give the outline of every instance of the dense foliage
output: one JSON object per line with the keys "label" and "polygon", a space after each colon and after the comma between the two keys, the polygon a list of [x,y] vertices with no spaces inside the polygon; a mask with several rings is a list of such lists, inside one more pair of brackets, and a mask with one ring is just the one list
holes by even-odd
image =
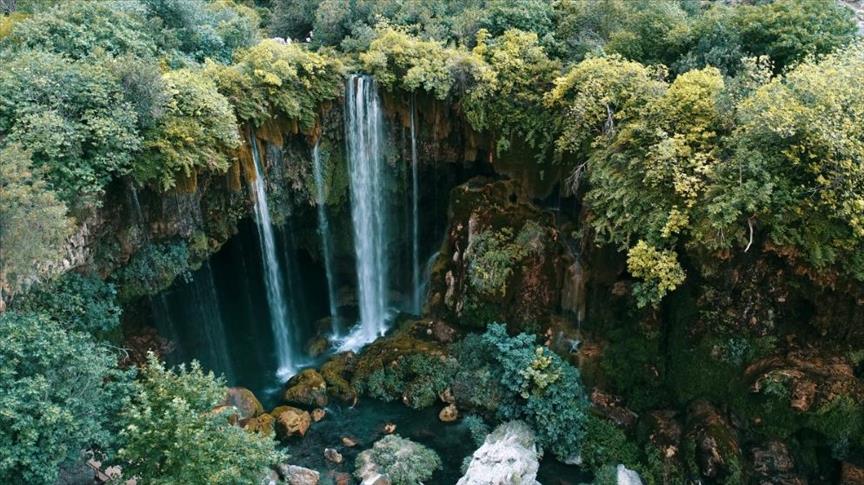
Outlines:
{"label": "dense foliage", "polygon": [[71,272],[56,279],[40,284],[16,299],[14,307],[18,311],[44,315],[69,330],[97,334],[109,332],[119,326],[122,310],[117,301],[117,292],[113,284],[108,283],[95,276],[89,276]]}
{"label": "dense foliage", "polygon": [[[389,435],[374,443],[369,453],[368,459],[376,466],[380,473],[386,476],[393,485],[413,485],[427,482],[442,465],[441,459],[433,450],[398,435]],[[357,471],[355,475],[360,478],[364,463],[362,454],[357,460]]]}
{"label": "dense foliage", "polygon": [[114,418],[128,393],[128,374],[115,368],[116,355],[101,345],[96,344],[84,333],[66,330],[58,323],[40,315],[7,311],[0,316],[0,405],[0,483],[55,483],[61,466],[81,463],[83,451],[96,447],[107,448],[113,443]]}
{"label": "dense foliage", "polygon": [[135,383],[131,402],[122,410],[118,457],[125,463],[123,469],[125,474],[153,484],[193,483],[208,484],[241,483],[257,483],[266,475],[268,467],[277,463],[283,457],[275,449],[274,437],[246,431],[230,423],[229,418],[237,411],[230,407],[213,409],[224,399],[226,391],[223,381],[203,371],[196,361],[187,368],[167,369],[152,354]]}

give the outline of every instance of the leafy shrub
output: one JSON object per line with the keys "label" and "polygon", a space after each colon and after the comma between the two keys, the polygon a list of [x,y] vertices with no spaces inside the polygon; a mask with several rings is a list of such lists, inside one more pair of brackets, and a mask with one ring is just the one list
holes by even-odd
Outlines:
{"label": "leafy shrub", "polygon": [[118,456],[123,462],[123,473],[149,483],[161,484],[178,483],[219,484],[228,483],[257,483],[266,475],[268,468],[284,457],[276,451],[274,437],[246,431],[230,424],[229,418],[235,411],[229,408],[213,410],[225,397],[224,381],[204,372],[195,360],[188,369],[183,365],[174,370],[165,369],[152,353],[135,384],[132,399],[125,405],[121,415],[122,430],[119,436],[120,445]]}
{"label": "leafy shrub", "polygon": [[458,364],[455,360],[447,357],[417,353],[403,357],[397,364],[378,369],[373,372],[365,379],[355,383],[359,390],[375,398],[387,401],[401,399],[408,405],[416,409],[421,409],[432,405],[438,400],[438,395],[447,388]]}
{"label": "leafy shrub", "polygon": [[57,261],[63,253],[66,237],[72,233],[72,220],[67,217],[67,208],[47,185],[39,172],[33,170],[30,154],[17,145],[11,145],[0,149],[0,249],[0,300],[12,295],[25,288],[35,279],[45,275],[41,264]]}
{"label": "leafy shrub", "polygon": [[639,307],[643,307],[649,304],[656,305],[666,294],[679,286],[685,280],[685,274],[677,260],[677,256],[673,251],[661,250],[649,245],[643,241],[639,241],[636,245],[629,250],[627,262],[629,272],[635,277],[643,280],[635,284],[633,290]]}
{"label": "leafy shrub", "polygon": [[186,278],[191,277],[189,271],[189,250],[184,242],[173,243],[151,244],[138,251],[131,259],[127,265],[114,272],[113,277],[119,287],[119,297],[121,302],[127,302],[143,296],[152,295],[168,287],[179,276]]}
{"label": "leafy shrub", "polygon": [[190,177],[197,171],[204,170],[223,173],[229,168],[232,151],[239,146],[238,128],[232,109],[226,98],[218,92],[215,83],[200,72],[184,69],[167,72],[163,77],[165,91],[169,96],[162,114],[151,129],[145,135],[144,144],[145,156],[135,164],[135,175],[140,182],[156,181],[163,190],[173,188],[179,175]]}
{"label": "leafy shrub", "polygon": [[59,466],[79,462],[82,450],[96,447],[108,448],[112,443],[112,422],[128,390],[128,375],[115,367],[117,357],[103,347],[94,343],[83,333],[65,330],[56,322],[44,316],[10,311],[0,314],[0,401],[0,443],[0,483],[54,483],[58,477]]}
{"label": "leafy shrub", "polygon": [[99,205],[103,189],[112,178],[129,172],[133,155],[141,146],[141,139],[138,133],[136,112],[128,100],[116,74],[104,64],[85,61],[73,61],[55,54],[30,50],[12,54],[1,54],[4,69],[0,70],[0,92],[4,93],[0,108],[0,132],[7,134],[4,143],[17,143],[31,152],[34,167],[46,169],[46,178],[62,200],[72,207]]}
{"label": "leafy shrub", "polygon": [[95,276],[88,276],[73,272],[69,272],[57,279],[37,286],[15,300],[15,307],[18,311],[40,314],[52,319],[66,329],[91,333],[103,333],[111,331],[119,325],[122,311],[116,300],[117,292],[113,284],[106,282]]}
{"label": "leafy shrub", "polygon": [[221,69],[211,65],[210,70],[215,73],[220,90],[230,101],[239,119],[258,125],[277,116],[290,120],[296,120],[304,130],[310,130],[317,122],[319,105],[333,100],[343,94],[342,64],[335,58],[312,52],[296,44],[287,44],[270,39],[238,53],[235,64]]}
{"label": "leafy shrub", "polygon": [[590,414],[585,422],[584,442],[581,448],[581,456],[585,464],[592,469],[596,470],[605,465],[612,465],[623,464],[629,468],[633,468],[639,464],[640,454],[639,449],[634,442],[630,441],[622,430],[606,420]]}
{"label": "leafy shrub", "polygon": [[512,337],[507,336],[505,325],[490,324],[483,337],[484,341],[495,349],[493,357],[502,370],[501,383],[507,394],[497,413],[502,420],[520,419],[528,423],[537,434],[539,443],[550,450],[562,461],[578,453],[583,436],[583,428],[586,417],[587,400],[582,387],[578,371],[546,347],[536,345],[534,336],[523,334]]}
{"label": "leafy shrub", "polygon": [[368,458],[361,454],[356,461],[358,470],[354,475],[358,477],[367,458],[378,467],[378,471],[387,477],[393,485],[417,485],[428,481],[437,469],[441,468],[442,464],[441,460],[434,451],[422,445],[394,434],[385,437],[375,443],[372,449],[365,453],[369,453]]}

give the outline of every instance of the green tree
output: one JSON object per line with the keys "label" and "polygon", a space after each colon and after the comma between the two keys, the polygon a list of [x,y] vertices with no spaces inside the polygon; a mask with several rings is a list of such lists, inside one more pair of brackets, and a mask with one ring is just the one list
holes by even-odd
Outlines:
{"label": "green tree", "polygon": [[129,374],[115,368],[116,356],[101,346],[94,343],[83,333],[66,331],[57,323],[43,316],[7,311],[0,316],[0,404],[0,483],[55,483],[60,466],[79,462],[83,450],[95,447],[109,449],[112,443],[112,422],[128,391]]}
{"label": "green tree", "polygon": [[43,275],[40,265],[58,260],[62,256],[66,238],[73,229],[72,220],[68,218],[66,207],[48,187],[31,165],[30,153],[15,145],[0,149],[0,307],[4,300],[27,286],[28,282]]}
{"label": "green tree", "polygon": [[0,92],[4,93],[0,105],[0,132],[7,134],[3,143],[18,143],[31,152],[34,166],[45,169],[46,179],[61,199],[73,208],[99,206],[105,185],[116,176],[128,173],[135,152],[140,148],[141,140],[137,130],[137,113],[128,101],[118,77],[106,65],[85,60],[74,61],[56,54],[36,51],[22,51],[14,54],[0,53],[4,67],[0,72]]}
{"label": "green tree", "polygon": [[476,130],[490,130],[497,139],[497,150],[499,154],[508,151],[514,142],[524,142],[542,157],[553,142],[554,135],[549,128],[554,125],[553,116],[543,105],[543,93],[550,89],[554,80],[560,74],[560,64],[548,57],[536,34],[509,29],[502,36],[487,42],[485,30],[480,32],[474,52],[494,68],[495,75],[483,78],[469,90],[464,100],[465,116]]}
{"label": "green tree", "polygon": [[156,44],[145,21],[140,15],[136,15],[131,8],[124,10],[109,2],[94,2],[79,0],[58,3],[56,8],[38,14],[17,23],[13,32],[0,43],[0,48],[18,51],[31,49],[60,54],[76,59],[84,59],[97,50],[114,56],[130,54],[141,57],[153,57],[156,53]]}
{"label": "green tree", "polygon": [[208,68],[218,80],[219,89],[230,101],[239,119],[258,125],[277,116],[296,121],[305,130],[311,129],[317,121],[319,108],[322,103],[334,100],[343,93],[343,66],[337,59],[310,51],[296,44],[287,44],[274,40],[265,40],[253,47],[239,53],[234,65],[224,68],[212,65]]}
{"label": "green tree", "polygon": [[109,332],[119,326],[122,309],[116,301],[117,292],[113,285],[102,280],[96,276],[88,276],[73,272],[68,272],[57,279],[37,285],[16,299],[14,307],[18,312],[44,315],[69,330],[91,333],[102,333]]}
{"label": "green tree", "polygon": [[741,41],[747,53],[753,56],[768,55],[774,62],[778,72],[810,55],[827,54],[853,41],[857,34],[857,25],[852,11],[844,5],[831,0],[777,0],[759,5],[739,7],[737,19],[741,33]]}
{"label": "green tree", "polygon": [[170,97],[154,127],[144,135],[144,156],[135,163],[135,177],[142,182],[155,181],[164,191],[174,186],[179,175],[191,177],[198,171],[226,172],[230,164],[232,150],[239,146],[238,126],[232,108],[227,99],[219,93],[215,83],[200,71],[182,69],[167,72],[163,77],[166,92]]}
{"label": "green tree", "polygon": [[762,229],[774,250],[817,276],[821,273],[825,277],[842,274],[864,281],[864,257],[862,251],[864,240],[864,174],[861,162],[864,158],[864,101],[858,88],[864,81],[864,47],[857,45],[820,60],[807,61],[789,73],[768,83],[738,106],[738,127],[731,142],[734,152],[729,163],[723,165],[718,175],[720,189],[713,191],[708,211],[719,216],[713,219],[713,232],[726,234],[730,244],[743,247],[753,240],[753,228]]}
{"label": "green tree", "polygon": [[273,437],[249,432],[230,424],[229,419],[235,411],[230,408],[214,409],[224,398],[226,390],[223,381],[210,373],[205,373],[196,361],[188,369],[183,365],[173,370],[167,368],[151,353],[147,365],[141,370],[139,378],[134,384],[133,396],[121,413],[122,430],[119,436],[120,445],[118,456],[123,462],[123,473],[149,484],[238,484],[257,483],[265,477],[269,466],[274,465],[284,458],[275,448]]}

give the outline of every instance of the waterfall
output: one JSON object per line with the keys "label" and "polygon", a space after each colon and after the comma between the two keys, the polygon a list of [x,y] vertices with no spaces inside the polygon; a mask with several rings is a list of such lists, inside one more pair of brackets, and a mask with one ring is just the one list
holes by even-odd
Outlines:
{"label": "waterfall", "polygon": [[414,315],[420,315],[422,308],[422,303],[419,246],[419,187],[418,164],[416,132],[416,106],[415,97],[412,95],[410,110],[411,161],[412,197],[412,280],[413,295],[412,302]]}
{"label": "waterfall", "polygon": [[194,300],[194,307],[203,332],[203,338],[206,348],[202,350],[207,359],[201,359],[206,366],[217,373],[223,373],[230,383],[233,383],[233,372],[231,360],[228,354],[228,348],[224,326],[218,302],[219,301],[211,268],[209,262],[205,261],[200,270],[195,274],[192,284],[192,292]]}
{"label": "waterfall", "polygon": [[291,326],[286,302],[283,295],[283,283],[276,251],[276,244],[266,194],[263,167],[261,163],[257,140],[250,128],[249,139],[255,172],[255,178],[252,188],[255,194],[254,209],[256,216],[265,280],[266,293],[277,356],[278,368],[277,374],[283,378],[293,375],[296,370],[292,354],[292,348],[288,330]]}
{"label": "waterfall", "polygon": [[342,344],[343,349],[357,348],[384,334],[387,328],[388,293],[388,270],[389,262],[387,256],[388,223],[384,176],[384,160],[381,149],[383,140],[383,119],[376,83],[371,77],[354,75],[350,77],[347,83],[345,102],[347,156],[349,163],[351,210],[358,282],[358,299],[360,314],[360,324]]}
{"label": "waterfall", "polygon": [[327,283],[329,311],[331,319],[331,327],[333,336],[337,336],[339,332],[339,320],[337,294],[337,288],[333,263],[333,243],[326,208],[326,191],[319,141],[316,141],[312,151],[313,167],[313,172],[316,189],[317,217],[318,221],[318,232],[321,239],[322,251]]}

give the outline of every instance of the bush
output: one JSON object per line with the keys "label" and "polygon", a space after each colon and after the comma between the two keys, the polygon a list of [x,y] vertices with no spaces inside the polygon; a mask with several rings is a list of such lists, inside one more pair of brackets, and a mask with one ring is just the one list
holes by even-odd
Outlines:
{"label": "bush", "polygon": [[372,397],[386,401],[392,401],[400,398],[412,408],[419,409],[433,405],[438,400],[438,395],[447,388],[458,365],[453,358],[418,353],[405,356],[397,364],[374,370],[366,379],[354,384],[362,391]]}
{"label": "bush", "polygon": [[398,435],[389,435],[374,444],[372,449],[362,453],[358,457],[356,462],[357,470],[354,475],[360,478],[360,473],[368,459],[376,466],[379,472],[387,477],[393,485],[417,485],[426,482],[433,476],[434,472],[442,466],[441,460],[433,450]]}
{"label": "bush", "polygon": [[131,259],[127,265],[115,271],[113,277],[119,287],[119,298],[121,302],[128,302],[143,296],[153,295],[169,287],[179,275],[187,279],[192,277],[189,271],[189,251],[185,242],[173,243],[151,244],[138,251]]}
{"label": "bush", "polygon": [[174,370],[165,369],[152,353],[134,386],[133,396],[121,413],[122,430],[119,436],[120,444],[118,456],[123,462],[123,473],[146,483],[161,484],[192,483],[199,484],[258,483],[266,476],[268,468],[284,458],[276,449],[273,437],[246,431],[230,424],[229,419],[236,411],[231,408],[214,409],[224,398],[226,390],[223,381],[203,371],[198,363],[194,361],[188,369],[183,365]]}
{"label": "bush", "polygon": [[69,330],[93,333],[102,333],[109,332],[119,326],[122,309],[116,302],[117,292],[113,284],[107,283],[95,276],[88,276],[73,272],[69,272],[55,280],[35,287],[14,301],[16,310],[44,315]]}
{"label": "bush", "polygon": [[115,368],[116,356],[103,347],[93,342],[83,333],[65,330],[56,322],[44,316],[8,311],[0,315],[0,399],[0,483],[55,483],[60,465],[79,463],[82,451],[95,447],[108,449],[112,443],[114,418],[127,394],[129,375]]}

